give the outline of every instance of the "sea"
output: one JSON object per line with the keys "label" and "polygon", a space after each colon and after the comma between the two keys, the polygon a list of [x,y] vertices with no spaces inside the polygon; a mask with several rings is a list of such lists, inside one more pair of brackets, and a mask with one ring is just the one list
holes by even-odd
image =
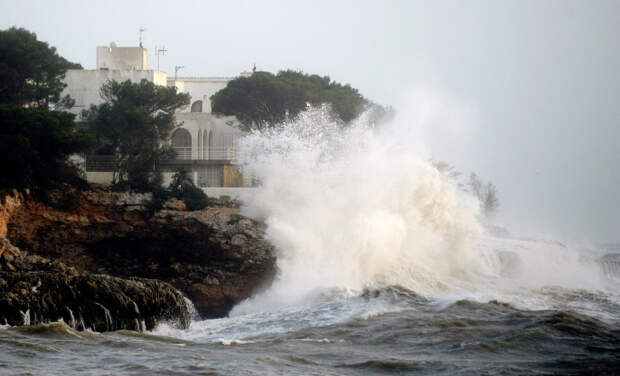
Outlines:
{"label": "sea", "polygon": [[265,237],[276,247],[278,272],[274,282],[234,308],[226,318],[203,320],[196,316],[187,330],[163,323],[151,332],[116,331],[108,332],[77,331],[61,321],[32,326],[0,326],[0,375],[597,375],[620,375],[620,254],[617,250],[572,245],[562,241],[512,235],[491,225],[478,202],[457,175],[440,171],[419,144],[419,124],[408,122],[377,126],[370,116],[346,127],[330,119],[326,108],[305,112],[296,121],[253,133],[240,141],[239,165],[251,172],[257,186],[243,200],[243,214],[265,222]]}

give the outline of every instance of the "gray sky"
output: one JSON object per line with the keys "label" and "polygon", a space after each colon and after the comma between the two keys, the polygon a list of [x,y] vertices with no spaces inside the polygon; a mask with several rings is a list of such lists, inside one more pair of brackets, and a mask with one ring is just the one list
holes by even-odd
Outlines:
{"label": "gray sky", "polygon": [[453,102],[474,110],[472,125],[458,155],[437,155],[465,171],[474,170],[481,176],[496,182],[502,205],[496,219],[519,232],[580,241],[620,241],[620,1],[612,1],[302,1],[68,1],[0,1],[0,27],[21,26],[37,33],[39,38],[57,47],[61,55],[90,69],[95,66],[95,47],[114,41],[120,46],[137,44],[139,26],[147,27],[144,44],[149,50],[149,65],[155,68],[154,46],[165,46],[169,53],[161,58],[161,69],[173,75],[173,65],[184,65],[181,75],[232,76],[257,64],[258,69],[272,71],[289,68],[328,76],[358,88],[366,97],[383,104],[395,104],[414,87],[422,86],[435,90]]}

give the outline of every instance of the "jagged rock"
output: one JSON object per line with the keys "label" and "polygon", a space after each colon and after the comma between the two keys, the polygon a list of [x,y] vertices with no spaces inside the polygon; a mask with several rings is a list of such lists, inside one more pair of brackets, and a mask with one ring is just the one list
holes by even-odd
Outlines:
{"label": "jagged rock", "polygon": [[[103,275],[85,274],[60,262],[53,261],[17,250],[10,264],[6,257],[0,258],[0,322],[16,325],[30,325],[62,319],[69,325],[80,330],[89,328],[99,331],[106,331],[122,329],[137,330],[152,329],[160,321],[171,322],[182,328],[188,327],[190,319],[189,308],[182,294],[167,283],[151,279],[137,278],[124,279]],[[0,239],[1,244],[6,245],[6,239]]]}
{"label": "jagged rock", "polygon": [[113,192],[98,190],[100,191],[92,191],[82,194],[81,197],[86,199],[90,203],[94,205],[108,206],[124,208],[129,208],[135,210],[144,210],[147,208],[153,197],[151,193],[121,192]]}
{"label": "jagged rock", "polygon": [[24,199],[22,195],[16,191],[13,191],[13,193],[2,198],[0,204],[0,237],[7,237],[7,231],[8,223],[14,211],[22,205]]}
{"label": "jagged rock", "polygon": [[12,261],[14,257],[19,256],[21,252],[18,248],[13,246],[8,239],[4,238],[0,238],[0,259],[5,261],[8,262]]}
{"label": "jagged rock", "polygon": [[124,278],[137,277],[158,279],[167,282],[187,295],[203,318],[224,317],[235,304],[251,296],[254,291],[270,281],[275,273],[276,260],[272,247],[263,237],[264,229],[262,224],[239,215],[238,202],[209,199],[215,205],[199,211],[182,211],[166,208],[153,214],[141,209],[148,205],[145,200],[150,196],[142,194],[137,196],[103,191],[89,191],[77,196],[72,210],[60,211],[28,198],[13,212],[8,221],[8,238],[21,249],[60,261],[85,272],[107,274]]}
{"label": "jagged rock", "polygon": [[172,198],[165,203],[164,206],[165,209],[172,210],[182,211],[186,210],[186,204],[181,200],[174,198]]}

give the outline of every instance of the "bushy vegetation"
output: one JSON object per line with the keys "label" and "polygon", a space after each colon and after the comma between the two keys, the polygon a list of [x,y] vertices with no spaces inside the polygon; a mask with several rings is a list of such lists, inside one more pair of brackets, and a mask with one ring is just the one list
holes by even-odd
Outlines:
{"label": "bushy vegetation", "polygon": [[196,186],[188,175],[186,170],[181,169],[174,175],[168,189],[171,196],[172,197],[182,200],[185,204],[188,210],[199,210],[205,208],[208,203],[208,197],[201,189]]}
{"label": "bushy vegetation", "polygon": [[56,108],[71,107],[73,100],[67,96],[61,99],[61,94],[66,85],[62,81],[67,69],[82,69],[80,64],[72,63],[57,54],[56,49],[41,41],[37,40],[36,34],[32,33],[25,29],[13,27],[7,30],[0,31],[0,103],[46,109],[53,103]]}
{"label": "bushy vegetation", "polygon": [[294,119],[300,112],[306,109],[308,105],[317,106],[328,103],[334,117],[346,123],[354,119],[368,107],[371,103],[354,88],[349,85],[343,85],[332,80],[326,76],[311,75],[296,71],[287,70],[279,72],[275,75],[268,72],[255,72],[249,77],[240,77],[229,82],[226,88],[219,91],[211,97],[213,112],[236,116],[246,129],[268,127],[286,120]]}
{"label": "bushy vegetation", "polygon": [[68,183],[78,187],[83,187],[87,184],[79,175],[78,171],[70,161],[69,156],[86,150],[93,144],[93,138],[86,132],[78,130],[74,121],[74,115],[65,112],[49,110],[53,104],[56,109],[73,101],[68,96],[61,99],[61,93],[65,86],[62,82],[66,69],[80,66],[69,62],[57,54],[55,48],[36,39],[36,35],[24,29],[11,28],[0,32],[0,158],[3,167],[0,176],[0,192],[6,193],[12,189],[29,190],[44,198],[49,190]]}
{"label": "bushy vegetation", "polygon": [[92,139],[86,132],[75,130],[74,115],[65,112],[19,107],[21,106],[1,104],[0,109],[0,158],[4,166],[0,175],[0,186],[5,188],[30,189],[36,191],[42,191],[55,186],[62,182],[72,183],[79,186],[84,184],[77,171],[68,159],[70,155],[80,152],[92,144]]}
{"label": "bushy vegetation", "polygon": [[162,184],[161,162],[174,157],[174,153],[167,142],[173,129],[177,126],[174,117],[175,111],[189,104],[189,94],[176,93],[176,88],[160,86],[146,80],[136,84],[128,80],[124,82],[109,81],[100,89],[104,104],[93,105],[81,114],[89,129],[96,136],[97,144],[96,154],[112,155],[114,162],[114,172],[113,185],[119,189],[131,189],[139,191],[151,191]]}

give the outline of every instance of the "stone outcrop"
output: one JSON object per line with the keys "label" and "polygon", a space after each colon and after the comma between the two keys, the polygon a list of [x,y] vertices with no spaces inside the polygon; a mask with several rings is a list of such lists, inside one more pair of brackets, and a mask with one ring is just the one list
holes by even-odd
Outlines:
{"label": "stone outcrop", "polygon": [[5,196],[0,204],[0,237],[5,238],[7,235],[7,228],[8,222],[12,215],[14,211],[22,205],[23,201],[23,196],[15,190],[13,194]]}
{"label": "stone outcrop", "polygon": [[168,284],[157,280],[138,278],[124,279],[101,275],[81,273],[75,268],[35,255],[30,255],[13,246],[7,239],[0,238],[0,310],[0,323],[12,325],[26,325],[61,320],[79,330],[89,329],[104,331],[123,329],[138,330],[153,329],[158,322],[165,321],[173,323],[178,327],[185,328],[189,325],[190,317],[188,304],[181,293]]}
{"label": "stone outcrop", "polygon": [[122,278],[139,277],[166,281],[190,298],[203,318],[224,317],[235,304],[247,298],[265,283],[269,282],[275,271],[275,257],[271,247],[263,238],[263,228],[261,224],[240,215],[236,204],[225,201],[212,201],[209,207],[201,211],[185,212],[182,202],[171,201],[166,203],[163,210],[153,213],[148,210],[151,195],[90,191],[75,195],[71,200],[58,196],[57,202],[72,201],[72,210],[59,210],[27,198],[13,208],[7,220],[7,236],[13,244],[24,250],[68,265],[92,274],[105,274]]}

